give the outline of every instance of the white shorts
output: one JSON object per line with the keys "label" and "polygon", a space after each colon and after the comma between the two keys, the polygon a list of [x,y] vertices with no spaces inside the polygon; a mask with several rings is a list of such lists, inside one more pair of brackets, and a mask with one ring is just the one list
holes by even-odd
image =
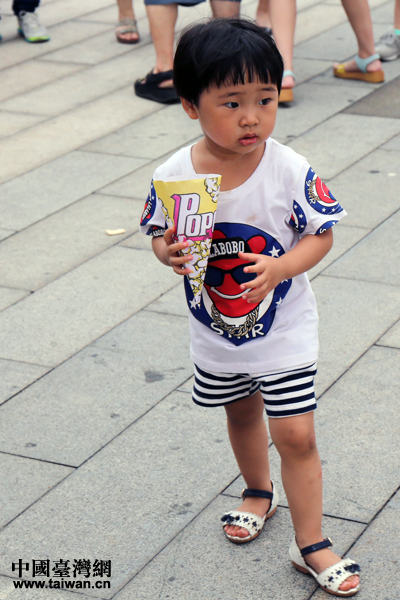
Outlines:
{"label": "white shorts", "polygon": [[282,417],[295,416],[315,410],[317,406],[314,389],[314,378],[317,371],[316,362],[306,367],[274,374],[244,374],[214,373],[205,371],[194,365],[195,371],[195,378],[192,395],[193,402],[202,406],[221,406],[247,398],[260,389],[268,417]]}

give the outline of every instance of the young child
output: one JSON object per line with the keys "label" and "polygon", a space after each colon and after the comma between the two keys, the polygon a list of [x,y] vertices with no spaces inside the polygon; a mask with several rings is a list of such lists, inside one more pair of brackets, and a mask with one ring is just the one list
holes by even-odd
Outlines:
{"label": "young child", "polygon": [[[191,335],[191,356],[195,364],[194,402],[202,406],[225,406],[230,439],[239,467],[248,487],[244,492],[241,507],[221,517],[226,537],[236,543],[248,542],[258,536],[266,520],[277,510],[278,495],[270,479],[268,456],[268,436],[263,414],[265,403],[272,439],[281,457],[283,482],[295,530],[289,553],[295,567],[314,576],[324,591],[341,596],[353,596],[359,589],[359,567],[350,559],[342,560],[328,548],[333,543],[322,535],[322,482],[321,465],[315,439],[313,415],[315,410],[314,379],[318,349],[318,319],[314,297],[305,272],[322,260],[332,246],[332,226],[346,214],[303,157],[270,138],[276,119],[283,68],[282,59],[269,35],[254,23],[245,20],[223,19],[195,25],[184,31],[177,48],[174,65],[174,83],[188,117],[199,121],[205,136],[194,145],[181,149],[155,171],[154,181],[172,176],[219,173],[222,177],[213,237],[200,306],[196,306],[185,276]],[[190,242],[174,242],[174,228],[167,228],[159,200],[152,184],[141,224],[142,232],[152,236],[153,250],[159,260],[181,276],[191,272],[184,264],[189,259],[179,254]]]}

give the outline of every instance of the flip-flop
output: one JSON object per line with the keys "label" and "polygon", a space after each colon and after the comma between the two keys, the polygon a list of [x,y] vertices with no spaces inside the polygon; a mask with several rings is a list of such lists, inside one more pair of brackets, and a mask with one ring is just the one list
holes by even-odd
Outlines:
{"label": "flip-flop", "polygon": [[[280,103],[288,103],[293,101],[294,97],[293,92],[293,88],[281,88],[281,90],[278,101]],[[295,76],[292,70],[284,70],[283,74],[283,78],[287,76],[291,76],[295,80]]]}
{"label": "flip-flop", "polygon": [[[128,44],[135,44],[139,42],[140,38],[137,26],[137,23],[135,19],[130,17],[127,17],[122,19],[117,23],[115,31],[116,38],[119,43]],[[121,37],[126,34],[137,34],[138,37],[135,39],[128,39]]]}
{"label": "flip-flop", "polygon": [[377,71],[367,71],[368,65],[374,61],[380,59],[380,55],[376,53],[365,59],[361,59],[357,54],[354,59],[360,71],[346,71],[345,68],[346,63],[340,63],[337,67],[333,67],[333,72],[335,77],[346,79],[351,79],[364,81],[370,83],[380,83],[384,81],[384,71],[381,69]]}

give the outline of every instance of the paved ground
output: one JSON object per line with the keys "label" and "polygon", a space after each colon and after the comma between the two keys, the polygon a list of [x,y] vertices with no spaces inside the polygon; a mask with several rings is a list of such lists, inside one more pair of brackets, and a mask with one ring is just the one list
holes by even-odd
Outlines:
{"label": "paved ground", "polygon": [[[167,107],[133,97],[132,81],[152,68],[153,52],[143,6],[136,3],[142,42],[133,48],[115,42],[113,28],[117,12],[112,0],[43,0],[40,15],[51,31],[51,42],[32,46],[17,38],[9,0],[1,0],[0,85],[0,411],[0,600],[70,600],[90,597],[121,600],[185,600],[261,598],[315,600],[325,597],[310,579],[292,569],[287,554],[292,532],[275,449],[271,449],[273,476],[282,495],[281,507],[260,538],[248,546],[238,547],[224,540],[218,519],[224,510],[236,507],[242,483],[227,440],[223,409],[209,412],[192,405],[190,398],[191,365],[188,356],[188,332],[180,279],[156,261],[137,229],[152,170],[170,154],[200,136],[197,123],[188,120],[179,106]],[[352,56],[356,46],[339,1],[300,0],[295,55],[296,101],[292,107],[280,109],[275,137],[306,156],[350,214],[335,230],[335,245],[329,256],[310,273],[321,316],[321,355],[317,387],[320,403],[316,423],[325,475],[325,532],[334,539],[337,552],[349,553],[363,565],[363,586],[359,600],[399,600],[400,478],[399,394],[400,310],[399,240],[400,212],[400,60],[385,65],[386,83],[380,86],[334,80],[331,63]],[[106,574],[85,578],[84,564],[76,580],[89,582],[92,588],[27,590],[14,589],[13,578],[32,578],[32,560],[49,560],[53,581],[59,582],[63,560],[112,561],[111,589],[97,589],[94,582],[108,579]],[[393,2],[371,1],[376,38],[392,23]],[[194,8],[181,10],[180,26],[203,14]],[[254,17],[257,2],[245,1],[244,12]],[[124,235],[108,236],[105,229],[125,228]]]}

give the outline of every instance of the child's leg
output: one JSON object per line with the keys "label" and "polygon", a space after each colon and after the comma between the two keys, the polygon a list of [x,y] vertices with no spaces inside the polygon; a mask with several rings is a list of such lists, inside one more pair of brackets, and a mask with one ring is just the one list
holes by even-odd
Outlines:
{"label": "child's leg", "polygon": [[[264,401],[259,391],[245,399],[225,406],[227,417],[228,431],[232,447],[241,472],[246,482],[247,487],[261,490],[272,491],[270,477],[268,453],[268,435],[264,415]],[[270,506],[270,500],[256,497],[247,497],[237,510],[254,513],[263,518]],[[245,537],[249,534],[246,529],[230,525],[224,528],[227,533],[238,537]]]}
{"label": "child's leg", "polygon": [[[310,412],[299,416],[269,419],[271,437],[281,457],[282,480],[288,501],[298,546],[302,548],[323,540],[322,527],[322,472],[320,459],[316,443],[314,425],[314,413]],[[306,562],[318,573],[339,561],[340,557],[327,548],[307,555]],[[352,575],[339,587],[343,591],[347,591],[357,586],[359,579],[358,575]]]}

